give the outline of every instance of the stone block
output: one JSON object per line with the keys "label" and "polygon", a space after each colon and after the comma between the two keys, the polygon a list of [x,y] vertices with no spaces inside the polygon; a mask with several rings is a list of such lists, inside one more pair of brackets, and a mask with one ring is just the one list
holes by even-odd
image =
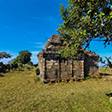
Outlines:
{"label": "stone block", "polygon": [[51,81],[54,80],[63,79],[63,78],[65,79],[70,78],[75,75],[76,77],[80,79],[80,78],[84,78],[84,75],[89,73],[91,71],[93,73],[99,72],[98,71],[98,55],[90,53],[91,54],[88,54],[84,52],[82,60],[78,61],[79,60],[70,59],[70,60],[63,57],[61,55],[58,50],[60,50],[64,48],[65,44],[66,43],[62,40],[64,39],[59,38],[59,35],[55,35],[51,36],[51,37],[47,43],[46,48],[46,49],[41,51],[38,55],[39,63],[38,62],[40,71],[41,76],[40,76],[42,81],[45,82]]}

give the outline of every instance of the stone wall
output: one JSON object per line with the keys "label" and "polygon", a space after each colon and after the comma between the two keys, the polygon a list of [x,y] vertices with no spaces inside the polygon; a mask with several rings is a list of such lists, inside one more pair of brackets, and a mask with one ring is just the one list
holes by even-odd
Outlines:
{"label": "stone wall", "polygon": [[[43,82],[57,81],[60,80],[64,79],[65,80],[69,80],[74,76],[76,76],[77,79],[84,79],[84,63],[83,59],[82,61],[70,60],[64,59],[62,58],[61,60],[61,57],[59,57],[56,59],[54,59],[55,55],[52,59],[50,56],[50,54],[45,54],[43,54],[47,56],[48,55],[50,58],[51,59],[47,58],[40,58],[39,61],[40,77]],[[56,55],[58,54],[53,54]]]}
{"label": "stone wall", "polygon": [[85,54],[84,65],[84,70],[85,76],[88,76],[89,73],[96,74],[94,73],[98,73],[98,61],[99,55],[93,54],[89,53],[91,54],[87,53],[89,54]]}
{"label": "stone wall", "polygon": [[58,50],[64,49],[64,48],[66,44],[63,40],[59,38],[59,35],[52,35],[48,41],[47,41],[45,49],[41,51],[38,55],[39,62],[40,76],[41,80],[44,82],[56,81],[64,79],[65,80],[69,80],[73,77],[75,76],[78,79],[84,79],[90,72],[93,73],[93,74],[98,72],[98,58],[99,56],[90,52],[89,53],[85,53],[85,51],[82,56],[83,56],[82,60],[67,59],[61,56],[61,55]]}

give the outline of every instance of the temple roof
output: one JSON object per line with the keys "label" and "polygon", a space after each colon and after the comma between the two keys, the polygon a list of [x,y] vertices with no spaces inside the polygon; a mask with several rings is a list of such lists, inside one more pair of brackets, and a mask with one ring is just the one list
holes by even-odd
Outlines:
{"label": "temple roof", "polygon": [[[39,52],[38,56],[43,55],[43,53],[59,53],[59,50],[66,49],[66,43],[63,38],[60,38],[60,35],[59,35],[53,34],[55,35],[52,35],[46,43],[45,49],[43,49],[43,50]],[[99,57],[99,55],[97,55],[97,54],[90,51],[89,51],[82,49],[81,52],[82,50],[84,54],[91,56],[98,56]]]}

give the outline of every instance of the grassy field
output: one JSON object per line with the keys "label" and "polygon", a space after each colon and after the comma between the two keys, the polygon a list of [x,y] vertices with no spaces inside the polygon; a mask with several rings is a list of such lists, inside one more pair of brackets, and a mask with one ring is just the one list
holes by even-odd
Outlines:
{"label": "grassy field", "polygon": [[102,79],[89,79],[84,81],[74,82],[76,81],[65,83],[67,82],[63,82],[48,84],[44,84],[40,81],[39,80],[35,73],[35,68],[31,67],[30,70],[26,68],[20,71],[12,71],[8,73],[4,74],[2,73],[0,76],[0,112],[112,112],[112,105],[109,101],[109,94],[111,93],[112,87],[112,82],[108,80],[103,79],[108,78],[112,77],[112,71],[111,69],[105,70],[105,67],[104,69],[100,69],[99,72],[103,75]]}

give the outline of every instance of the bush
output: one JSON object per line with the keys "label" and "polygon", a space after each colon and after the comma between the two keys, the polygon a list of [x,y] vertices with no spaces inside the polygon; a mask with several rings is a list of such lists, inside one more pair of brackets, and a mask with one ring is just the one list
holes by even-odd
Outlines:
{"label": "bush", "polygon": [[89,76],[84,79],[87,80],[91,78]]}
{"label": "bush", "polygon": [[5,74],[6,71],[5,66],[1,61],[0,64],[0,72],[4,72]]}
{"label": "bush", "polygon": [[37,75],[41,74],[40,73],[40,71],[38,67],[36,70],[35,70]]}
{"label": "bush", "polygon": [[30,61],[26,64],[32,66],[33,66],[33,62]]}
{"label": "bush", "polygon": [[20,66],[18,67],[23,67],[23,64],[21,63],[17,64]]}

